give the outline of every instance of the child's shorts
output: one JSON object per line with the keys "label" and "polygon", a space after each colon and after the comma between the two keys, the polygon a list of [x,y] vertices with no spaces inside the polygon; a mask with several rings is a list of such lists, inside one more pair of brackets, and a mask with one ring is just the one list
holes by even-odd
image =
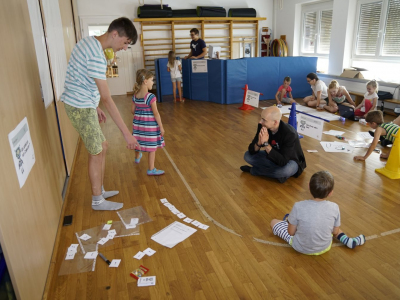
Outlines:
{"label": "child's shorts", "polygon": [[79,134],[86,148],[91,155],[97,155],[103,150],[102,143],[106,140],[103,134],[100,126],[98,117],[96,109],[90,108],[77,108],[64,103],[65,109],[68,117],[71,121],[72,124]]}
{"label": "child's shorts", "polygon": [[282,102],[288,104],[290,104],[291,99],[289,98],[282,98]]}
{"label": "child's shorts", "polygon": [[174,82],[181,82],[182,80],[182,78],[180,77],[176,77],[178,78],[171,78],[171,81]]}

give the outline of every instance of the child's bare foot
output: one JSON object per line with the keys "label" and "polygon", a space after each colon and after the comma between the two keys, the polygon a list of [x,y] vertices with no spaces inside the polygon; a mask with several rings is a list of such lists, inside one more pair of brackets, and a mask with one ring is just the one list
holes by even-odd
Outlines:
{"label": "child's bare foot", "polygon": [[387,153],[381,153],[380,158],[385,159],[387,159],[389,156],[389,154]]}

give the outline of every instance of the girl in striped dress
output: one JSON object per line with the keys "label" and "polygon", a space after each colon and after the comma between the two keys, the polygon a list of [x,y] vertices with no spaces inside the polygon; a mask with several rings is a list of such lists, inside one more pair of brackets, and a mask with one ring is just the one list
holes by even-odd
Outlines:
{"label": "girl in striped dress", "polygon": [[135,154],[135,163],[139,163],[142,157],[142,152],[148,152],[148,166],[147,175],[161,175],[165,173],[163,170],[156,169],[154,165],[155,161],[155,153],[157,149],[165,146],[164,137],[164,129],[162,124],[160,115],[157,109],[157,103],[155,95],[149,92],[153,85],[153,73],[145,69],[139,69],[136,74],[136,81],[134,87],[134,93],[131,111],[134,116],[133,123],[133,134],[140,145],[142,151],[137,151]]}

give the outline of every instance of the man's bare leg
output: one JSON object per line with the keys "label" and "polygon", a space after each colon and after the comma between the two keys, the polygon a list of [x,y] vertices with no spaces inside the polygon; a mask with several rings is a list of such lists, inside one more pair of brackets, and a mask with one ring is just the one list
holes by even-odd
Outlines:
{"label": "man's bare leg", "polygon": [[106,140],[103,144],[103,151],[96,155],[89,154],[89,176],[91,184],[92,190],[92,208],[95,210],[117,210],[123,207],[123,203],[112,202],[105,200],[102,191],[102,182],[104,174],[103,173],[103,167],[105,167],[105,153],[107,149],[107,144]]}

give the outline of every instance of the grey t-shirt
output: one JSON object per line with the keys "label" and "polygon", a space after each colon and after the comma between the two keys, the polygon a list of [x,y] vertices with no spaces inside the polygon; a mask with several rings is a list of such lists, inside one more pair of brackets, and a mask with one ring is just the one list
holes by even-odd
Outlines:
{"label": "grey t-shirt", "polygon": [[306,254],[311,254],[320,252],[328,248],[332,240],[332,232],[334,227],[340,227],[340,212],[337,204],[326,200],[322,201],[305,200],[296,203],[293,207],[288,219],[290,224],[297,226],[297,230],[293,238],[292,247],[297,251]]}

